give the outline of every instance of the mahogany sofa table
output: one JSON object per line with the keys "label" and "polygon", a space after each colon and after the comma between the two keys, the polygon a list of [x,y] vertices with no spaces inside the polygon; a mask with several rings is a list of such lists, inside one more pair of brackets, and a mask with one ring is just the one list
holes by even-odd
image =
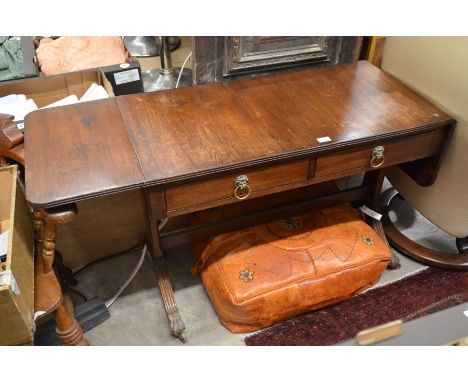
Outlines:
{"label": "mahogany sofa table", "polygon": [[[388,75],[366,62],[317,68],[153,93],[137,94],[37,111],[28,115],[25,122],[26,198],[35,209],[52,213],[56,209],[73,211],[74,203],[81,200],[134,189],[143,189],[147,208],[149,246],[153,257],[158,281],[173,335],[184,338],[184,325],[178,313],[162,250],[192,242],[211,235],[345,201],[366,201],[370,207],[376,209],[386,167],[399,165],[420,185],[430,185],[434,181],[442,154],[455,124],[451,117]],[[164,219],[230,204],[240,209],[245,205],[293,191],[299,194],[313,185],[363,172],[367,173],[363,185],[314,198],[244,213],[214,222],[160,234],[158,224]],[[55,245],[55,225],[58,221],[45,222],[49,255],[53,256]],[[373,221],[374,226],[384,238],[381,222]]]}

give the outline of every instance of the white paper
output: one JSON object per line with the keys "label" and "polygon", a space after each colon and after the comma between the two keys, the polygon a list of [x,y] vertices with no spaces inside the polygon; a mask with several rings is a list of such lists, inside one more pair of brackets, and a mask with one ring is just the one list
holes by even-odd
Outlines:
{"label": "white paper", "polygon": [[0,234],[0,256],[6,255],[7,254],[8,246],[9,230],[6,230],[6,231]]}
{"label": "white paper", "polygon": [[14,121],[19,121],[24,120],[25,116],[32,111],[37,110],[37,106],[32,99],[26,99],[25,95],[21,94],[19,95],[13,94],[0,98],[0,113],[5,114],[9,114],[14,116]]}
{"label": "white paper", "polygon": [[35,322],[38,318],[46,313],[46,311],[38,311],[34,312],[34,314],[33,321]]}
{"label": "white paper", "polygon": [[140,78],[137,68],[126,71],[120,72],[114,74],[114,78],[116,83],[116,85],[118,85],[131,82],[138,81]]}
{"label": "white paper", "polygon": [[[24,94],[12,94],[0,98],[0,113],[5,114],[9,114],[14,116],[14,121],[23,121],[27,114],[38,109],[38,108],[33,99],[27,99]],[[93,83],[79,100],[76,95],[70,95],[48,105],[42,109],[67,105],[94,100],[109,98],[109,96],[105,89],[101,86]],[[18,129],[23,129],[25,124],[18,124]]]}
{"label": "white paper", "polygon": [[85,102],[89,101],[102,99],[109,98],[109,96],[107,92],[104,88],[103,86],[93,83],[79,100],[81,102]]}
{"label": "white paper", "polygon": [[11,270],[5,270],[7,271],[0,272],[0,286],[9,286],[12,292],[18,295],[21,293],[19,287],[13,274]]}
{"label": "white paper", "polygon": [[3,105],[21,102],[25,102],[26,100],[26,96],[23,94],[12,94],[2,97],[0,97],[0,106]]}
{"label": "white paper", "polygon": [[328,136],[324,136],[326,137],[321,137],[315,139],[320,143],[330,142],[332,139]]}
{"label": "white paper", "polygon": [[54,107],[63,106],[78,103],[79,101],[77,96],[75,95],[70,95],[66,97],[43,107],[43,109]]}
{"label": "white paper", "polygon": [[466,317],[468,318],[468,310],[466,310],[463,312]]}

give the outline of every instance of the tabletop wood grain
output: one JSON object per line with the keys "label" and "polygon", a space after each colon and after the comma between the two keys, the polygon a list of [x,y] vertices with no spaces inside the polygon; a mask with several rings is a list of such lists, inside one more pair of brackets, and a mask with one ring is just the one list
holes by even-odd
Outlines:
{"label": "tabletop wood grain", "polygon": [[97,101],[41,110],[28,114],[25,121],[25,175],[27,200],[34,206],[48,206],[64,204],[68,202],[128,189],[140,187],[145,181],[132,145],[120,115],[115,98]]}
{"label": "tabletop wood grain", "polygon": [[[46,206],[136,187],[156,185],[168,186],[271,163],[277,163],[366,143],[428,131],[454,122],[451,117],[388,75],[366,62],[352,64],[324,67],[159,92],[128,95],[105,101],[98,101],[30,113],[26,121],[26,180],[28,200],[33,204]],[[331,142],[319,143],[317,138],[330,137]]]}
{"label": "tabletop wood grain", "polygon": [[240,97],[246,107],[254,112],[264,124],[276,131],[287,146],[288,151],[323,146],[317,142],[316,138],[327,136],[333,140],[325,146],[330,146],[345,142],[375,138],[404,132],[409,133],[419,127],[427,127],[440,122],[444,123],[451,117],[382,71],[365,61],[361,61],[355,64],[319,68],[231,82],[227,85]]}
{"label": "tabletop wood grain", "polygon": [[[215,84],[155,93],[119,97],[117,101],[140,161],[147,184],[162,184],[231,169],[301,156],[346,145],[413,133],[421,129],[430,129],[452,119],[448,115],[389,76],[365,61],[354,64],[312,69],[233,81],[222,84]],[[319,143],[316,138],[330,137],[330,143]]]}

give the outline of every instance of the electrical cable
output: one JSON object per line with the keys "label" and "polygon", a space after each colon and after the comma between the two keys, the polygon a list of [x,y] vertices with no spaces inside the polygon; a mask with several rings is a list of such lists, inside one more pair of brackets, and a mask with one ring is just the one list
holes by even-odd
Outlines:
{"label": "electrical cable", "polygon": [[[114,296],[109,299],[105,303],[106,308],[109,308],[121,294],[134,278],[140,269],[143,263],[145,256],[147,253],[147,244],[145,243],[139,260],[135,267],[127,279],[120,287],[114,295]],[[130,252],[142,245],[140,243],[127,250],[107,257],[96,260],[85,265],[80,268],[73,273],[73,276],[75,276],[83,270],[90,266],[104,261],[113,258],[117,257]],[[87,297],[82,293],[70,287],[69,288],[70,290],[81,297],[86,301],[88,301]],[[160,230],[164,227],[168,220],[168,218],[164,218],[166,219],[162,219],[158,225],[158,229]],[[184,65],[191,54],[185,59]],[[181,70],[183,70],[183,66]]]}
{"label": "electrical cable", "polygon": [[130,283],[138,272],[142,265],[145,256],[147,251],[147,246],[145,242],[145,244],[141,254],[140,258],[138,262],[126,281],[125,281],[114,295],[112,298],[105,302],[106,309],[107,308],[109,308],[115,301]]}
{"label": "electrical cable", "polygon": [[73,272],[73,276],[75,276],[88,267],[113,258],[118,257],[122,255],[127,254],[130,252],[132,252],[137,248],[142,246],[141,242],[124,251],[102,258],[93,261],[84,265],[78,269]]}
{"label": "electrical cable", "polygon": [[[114,296],[105,302],[106,308],[109,308],[121,294],[134,278],[140,269],[143,263],[145,256],[147,253],[147,244],[145,243],[139,260],[135,267],[127,279],[120,287],[114,295]],[[142,244],[138,244],[128,250],[112,255],[108,257],[96,260],[85,265],[80,268],[73,273],[73,276],[75,276],[83,270],[88,267],[106,260],[117,257],[130,252]],[[69,288],[70,290],[81,297],[86,301],[88,301],[87,297],[82,293],[70,287]],[[164,227],[168,220],[168,218],[164,218],[166,219],[162,219],[158,225],[158,229],[160,230]]]}
{"label": "electrical cable", "polygon": [[68,290],[74,293],[82,298],[85,302],[88,301],[88,298],[81,292],[69,286],[68,285],[66,290]]}
{"label": "electrical cable", "polygon": [[158,225],[158,230],[162,230],[162,229],[166,224],[168,220],[168,218],[163,218],[165,219],[162,219],[160,223]]}
{"label": "electrical cable", "polygon": [[188,55],[184,61],[180,71],[179,74],[175,87],[176,88],[178,88],[179,83],[184,69],[186,64],[188,60],[191,56],[192,54],[192,50]]}

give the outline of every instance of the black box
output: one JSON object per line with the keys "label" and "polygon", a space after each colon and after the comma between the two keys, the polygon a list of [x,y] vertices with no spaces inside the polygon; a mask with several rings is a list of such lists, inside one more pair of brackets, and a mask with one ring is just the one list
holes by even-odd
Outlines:
{"label": "black box", "polygon": [[132,61],[134,62],[122,64],[103,67],[100,68],[112,86],[115,96],[128,94],[141,93],[144,91],[142,81],[140,64],[136,61]]}

